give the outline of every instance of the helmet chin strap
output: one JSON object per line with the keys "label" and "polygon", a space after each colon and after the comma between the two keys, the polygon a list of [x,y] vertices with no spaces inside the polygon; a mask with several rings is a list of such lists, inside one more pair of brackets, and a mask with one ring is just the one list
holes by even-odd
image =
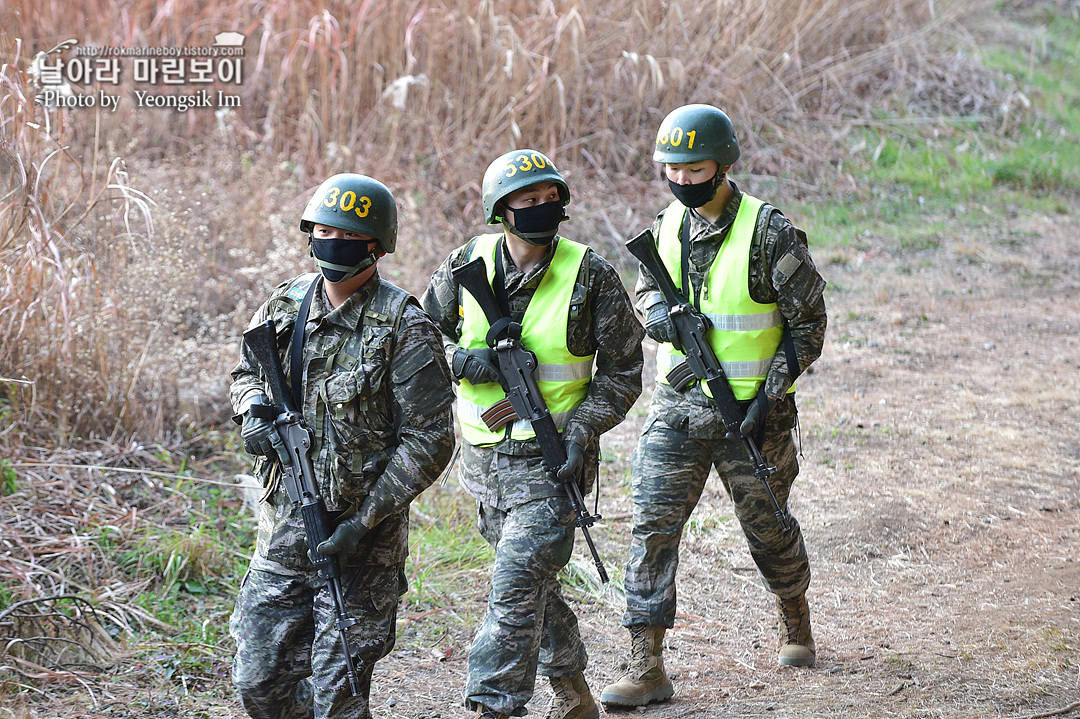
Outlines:
{"label": "helmet chin strap", "polygon": [[373,252],[358,264],[354,266],[337,265],[314,257],[315,264],[322,269],[345,273],[343,277],[333,282],[335,284],[345,281],[354,277],[373,265],[377,261]]}
{"label": "helmet chin strap", "polygon": [[557,229],[553,232],[549,233],[531,232],[524,232],[518,229],[515,225],[504,218],[501,218],[502,226],[508,231],[523,240],[528,244],[535,246],[546,246],[550,245],[557,234]]}
{"label": "helmet chin strap", "polygon": [[713,182],[714,190],[710,202],[715,198],[726,177],[726,168],[718,167],[717,171],[713,178]]}

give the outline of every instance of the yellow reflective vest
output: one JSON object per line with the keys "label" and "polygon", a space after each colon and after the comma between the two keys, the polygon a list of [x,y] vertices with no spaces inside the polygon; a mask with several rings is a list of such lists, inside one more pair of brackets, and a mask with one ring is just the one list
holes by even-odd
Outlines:
{"label": "yellow reflective vest", "polygon": [[[567,327],[570,306],[576,279],[588,248],[582,244],[560,237],[553,256],[522,318],[522,344],[537,356],[538,366],[536,373],[537,384],[558,429],[563,430],[574,410],[586,396],[592,375],[594,354],[583,357],[572,354],[567,347]],[[506,397],[502,387],[494,382],[475,385],[462,378],[458,390],[458,416],[464,440],[475,446],[492,446],[507,437],[505,428],[497,432],[491,432],[479,417],[486,409]],[[472,349],[487,346],[486,335],[490,326],[481,308],[467,290],[461,290],[460,297],[463,322],[459,347]],[[470,258],[483,257],[489,282],[494,278],[496,253],[501,234],[487,234],[477,237]],[[526,440],[536,437],[528,420],[516,420],[510,428],[510,437],[516,440]]]}
{"label": "yellow reflective vest", "polygon": [[[775,303],[761,304],[751,298],[748,285],[750,249],[762,201],[744,193],[737,215],[709,270],[703,285],[700,300],[695,305],[713,324],[706,337],[728,378],[736,399],[753,400],[764,381],[783,336],[783,317]],[[659,231],[658,253],[677,287],[682,286],[680,231],[687,209],[676,200],[665,210]],[[666,384],[669,370],[685,359],[685,354],[664,342],[657,351],[657,382]],[[712,396],[706,385],[700,388],[708,396]]]}

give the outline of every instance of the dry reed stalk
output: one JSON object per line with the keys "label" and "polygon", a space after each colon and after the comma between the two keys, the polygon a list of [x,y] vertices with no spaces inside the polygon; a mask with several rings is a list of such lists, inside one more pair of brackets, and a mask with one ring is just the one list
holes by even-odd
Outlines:
{"label": "dry reed stalk", "polygon": [[[609,184],[650,176],[651,133],[667,110],[689,101],[713,102],[732,111],[745,149],[743,172],[770,173],[802,158],[819,161],[820,148],[781,131],[787,123],[863,116],[886,92],[930,74],[921,65],[940,61],[926,51],[931,39],[955,24],[956,13],[986,0],[955,0],[932,11],[924,1],[724,0],[634,0],[630,3],[498,3],[488,0],[248,2],[240,0],[108,3],[17,0],[10,4],[12,33],[22,41],[0,84],[0,118],[6,143],[0,153],[0,347],[0,375],[29,378],[40,401],[19,419],[31,432],[59,424],[59,436],[157,436],[187,421],[215,415],[222,391],[205,379],[225,376],[224,346],[258,301],[230,287],[240,266],[296,272],[297,254],[264,260],[256,243],[218,249],[214,226],[181,231],[183,201],[172,202],[174,216],[134,188],[119,157],[139,152],[174,163],[192,146],[209,158],[209,146],[224,144],[223,154],[288,160],[301,195],[328,172],[359,170],[409,189],[403,207],[423,223],[417,258],[429,268],[476,222],[479,178],[491,156],[513,147],[536,145],[571,173],[578,166]],[[242,86],[242,107],[224,114],[135,111],[130,102],[113,114],[34,108],[22,65],[69,36],[84,44],[173,47],[210,44],[214,33],[229,29],[247,34]],[[208,254],[251,250],[256,265],[229,258],[209,263],[198,284],[186,289],[161,268],[201,265]],[[214,198],[247,224],[264,224],[267,203],[233,196]],[[604,207],[600,235],[617,237],[623,229]],[[183,387],[174,367],[197,364],[198,381]],[[158,294],[148,293],[132,276],[144,276]],[[7,387],[0,394],[9,402],[22,388]],[[119,90],[135,87],[128,76]]]}
{"label": "dry reed stalk", "polygon": [[[113,5],[85,0],[89,26],[72,26],[73,12],[47,14],[49,5],[21,1],[23,22],[52,37],[80,32],[84,42],[161,45],[206,44],[213,31],[231,27],[248,33],[248,68],[242,89],[244,124],[259,124],[258,143],[265,150],[290,156],[315,178],[336,162],[362,166],[383,175],[407,175],[407,169],[429,156],[431,135],[444,138],[443,147],[456,159],[438,177],[445,183],[465,168],[477,175],[485,157],[510,147],[531,144],[550,152],[563,147],[574,160],[580,151],[573,138],[591,136],[586,149],[605,167],[635,173],[647,162],[641,150],[624,138],[648,137],[665,111],[689,100],[713,101],[744,115],[797,118],[807,113],[830,114],[876,101],[878,92],[891,87],[889,75],[918,61],[926,31],[936,32],[981,0],[963,0],[934,7],[920,0],[871,1],[810,0],[694,2],[687,0],[637,0],[628,7],[568,1],[514,5],[472,0],[391,3],[387,0],[272,2],[255,7],[241,2],[175,2],[164,8],[145,0],[126,5],[121,19]],[[196,135],[210,136],[217,121],[208,113],[184,118]]]}

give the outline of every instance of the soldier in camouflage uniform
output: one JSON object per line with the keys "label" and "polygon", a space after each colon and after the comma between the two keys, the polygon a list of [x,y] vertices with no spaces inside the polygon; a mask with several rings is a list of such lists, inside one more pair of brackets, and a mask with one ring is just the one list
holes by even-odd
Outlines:
{"label": "soldier in camouflage uniform", "polygon": [[[404,570],[407,553],[409,503],[437,478],[451,459],[455,442],[451,411],[454,391],[438,333],[413,296],[378,277],[377,258],[396,249],[397,214],[393,196],[383,184],[362,175],[344,174],[331,177],[317,189],[302,216],[300,229],[309,234],[310,248],[321,273],[304,274],[278,286],[252,319],[251,327],[273,319],[289,383],[301,382],[300,402],[305,424],[314,431],[314,444],[310,451],[319,490],[337,527],[317,551],[340,560],[348,614],[358,622],[347,630],[359,676],[360,696],[352,696],[330,592],[309,558],[303,522],[280,481],[282,469],[272,442],[273,423],[248,410],[256,404],[268,404],[264,383],[250,350],[242,343],[240,362],[232,373],[231,400],[247,451],[257,456],[255,470],[265,486],[255,552],[237,598],[229,628],[237,646],[232,675],[246,710],[251,717],[274,719],[315,717],[369,719],[368,697],[374,664],[394,647],[397,602],[407,587]],[[312,294],[304,330],[301,377],[292,377],[286,355],[303,299]]]}
{"label": "soldier in camouflage uniform", "polygon": [[[791,433],[796,417],[793,380],[821,354],[827,313],[822,296],[825,285],[810,256],[805,238],[778,210],[740,191],[726,174],[740,154],[731,121],[721,110],[707,105],[688,105],[671,112],[659,127],[653,160],[663,164],[675,201],[659,214],[652,228],[661,258],[678,288],[692,287],[690,302],[712,322],[707,336],[747,417],[741,427],[742,434],[755,437],[766,462],[777,467],[769,482],[784,513],[798,467]],[[811,576],[801,530],[791,516],[791,532],[783,533],[738,436],[728,437],[717,407],[699,382],[679,392],[668,383],[666,372],[686,357],[675,346],[676,332],[654,279],[641,267],[635,305],[646,319],[646,333],[658,343],[656,388],[632,464],[634,523],[625,581],[627,604],[622,623],[631,631],[631,656],[626,675],[602,691],[601,701],[608,706],[635,706],[668,699],[675,691],[662,662],[662,639],[676,618],[676,574],[682,529],[700,498],[711,467],[715,467],[729,496],[766,588],[776,596],[779,621],[778,661],[783,665],[813,665],[816,653],[805,594]]]}
{"label": "soldier in camouflage uniform", "polygon": [[643,332],[615,268],[588,247],[556,235],[570,197],[566,183],[549,158],[533,150],[519,150],[499,157],[487,168],[481,189],[487,224],[502,224],[503,232],[476,237],[451,253],[434,275],[421,301],[445,336],[453,374],[459,381],[457,410],[462,432],[461,485],[478,500],[479,530],[496,551],[487,616],[477,632],[469,657],[465,704],[483,717],[520,716],[533,693],[537,672],[550,678],[554,694],[546,716],[550,719],[595,719],[600,713],[584,679],[587,657],[575,616],[562,594],[557,573],[570,560],[575,534],[573,508],[564,488],[544,471],[539,447],[528,421],[515,421],[493,431],[479,418],[482,411],[504,397],[495,353],[484,340],[489,324],[477,305],[452,277],[452,270],[475,257],[483,257],[497,297],[503,288],[510,317],[522,325],[523,345],[539,356],[536,377],[546,403],[564,439],[568,460],[558,473],[561,480],[583,473],[582,490],[587,493],[598,475],[598,436],[621,422],[641,391]]}

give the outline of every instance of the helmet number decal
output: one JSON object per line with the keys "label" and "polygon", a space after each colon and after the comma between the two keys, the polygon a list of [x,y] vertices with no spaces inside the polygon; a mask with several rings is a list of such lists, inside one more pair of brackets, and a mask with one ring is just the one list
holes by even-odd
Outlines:
{"label": "helmet number decal", "polygon": [[684,130],[677,126],[672,128],[669,133],[660,134],[657,138],[657,145],[669,145],[672,147],[679,147],[682,143],[684,136],[687,141],[686,149],[693,149],[697,131],[693,130],[684,133]]}
{"label": "helmet number decal", "polygon": [[370,198],[366,196],[361,196],[358,201],[355,209],[353,210],[358,217],[365,217],[368,215],[372,202]]}
{"label": "helmet number decal", "polygon": [[357,197],[356,193],[352,190],[348,190],[342,193],[339,187],[335,186],[329,189],[322,203],[327,208],[339,207],[342,211],[346,212],[353,211],[357,216],[362,218],[368,216],[372,203],[371,199],[366,196]]}
{"label": "helmet number decal", "polygon": [[333,207],[337,204],[340,193],[340,189],[334,185],[328,192],[323,201],[323,205],[329,208]]}
{"label": "helmet number decal", "polygon": [[544,169],[548,166],[548,162],[544,156],[535,152],[528,155],[524,153],[518,155],[511,161],[506,164],[504,171],[504,176],[510,178],[516,175],[519,171],[524,173],[529,172],[534,169]]}

